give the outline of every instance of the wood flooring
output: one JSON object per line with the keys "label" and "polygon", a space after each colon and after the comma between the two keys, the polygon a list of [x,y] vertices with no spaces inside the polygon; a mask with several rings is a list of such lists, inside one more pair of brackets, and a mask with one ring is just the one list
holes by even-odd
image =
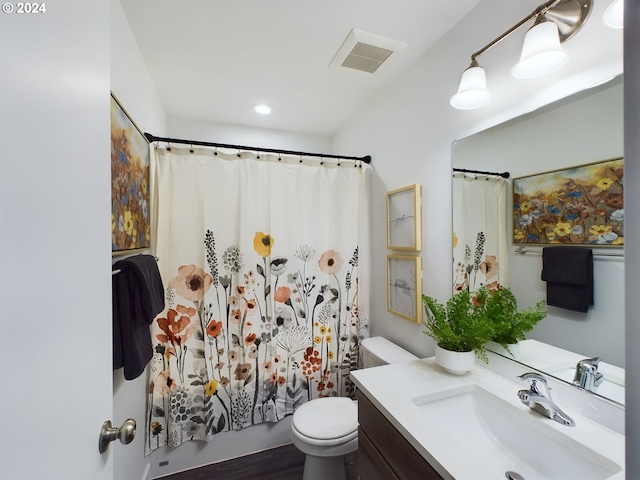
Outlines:
{"label": "wood flooring", "polygon": [[[290,444],[284,446],[238,458],[162,477],[162,480],[284,480],[302,480],[305,456],[294,446]],[[345,462],[348,480],[357,480],[357,452],[354,453],[345,457]]]}

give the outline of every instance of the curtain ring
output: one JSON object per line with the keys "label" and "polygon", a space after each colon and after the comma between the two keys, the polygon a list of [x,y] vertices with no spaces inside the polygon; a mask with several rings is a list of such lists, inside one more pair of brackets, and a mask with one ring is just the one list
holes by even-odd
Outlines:
{"label": "curtain ring", "polygon": [[190,153],[194,153],[193,146],[194,145],[190,145]]}
{"label": "curtain ring", "polygon": [[214,156],[217,156],[218,154],[217,149],[217,145],[214,149]]}

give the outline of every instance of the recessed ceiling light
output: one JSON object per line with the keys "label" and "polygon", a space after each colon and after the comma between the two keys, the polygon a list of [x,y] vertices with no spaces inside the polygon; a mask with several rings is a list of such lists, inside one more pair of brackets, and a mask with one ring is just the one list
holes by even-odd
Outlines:
{"label": "recessed ceiling light", "polygon": [[264,115],[266,115],[270,114],[273,110],[274,109],[270,106],[265,104],[255,104],[257,105],[253,105],[252,109],[257,113]]}

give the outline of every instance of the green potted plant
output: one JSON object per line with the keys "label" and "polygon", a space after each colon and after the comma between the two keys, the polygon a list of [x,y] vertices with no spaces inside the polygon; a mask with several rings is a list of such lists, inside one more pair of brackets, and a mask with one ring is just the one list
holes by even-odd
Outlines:
{"label": "green potted plant", "polygon": [[496,290],[487,293],[484,310],[489,319],[494,323],[494,332],[491,340],[506,350],[511,356],[516,357],[516,346],[520,340],[525,340],[525,333],[531,331],[539,321],[546,317],[547,313],[546,308],[546,304],[543,300],[539,302],[534,306],[519,311],[516,298],[509,288],[502,287]]}
{"label": "green potted plant", "polygon": [[483,361],[488,362],[485,346],[494,336],[494,324],[485,313],[485,308],[487,292],[482,290],[473,294],[465,289],[449,298],[445,306],[427,295],[422,296],[425,312],[423,323],[426,328],[424,333],[434,339],[437,345],[436,350],[436,362],[442,366],[447,372],[460,375],[473,368],[476,354]]}

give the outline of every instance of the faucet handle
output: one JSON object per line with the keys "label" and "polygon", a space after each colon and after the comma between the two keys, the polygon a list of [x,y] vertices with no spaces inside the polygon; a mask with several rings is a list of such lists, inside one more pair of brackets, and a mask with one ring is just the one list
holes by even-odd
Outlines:
{"label": "faucet handle", "polygon": [[595,392],[596,388],[603,382],[604,378],[602,373],[597,371],[600,361],[600,357],[594,357],[581,360],[577,363],[574,377],[573,384],[578,386]]}
{"label": "faucet handle", "polygon": [[589,358],[581,360],[577,363],[578,367],[593,367],[594,371],[595,369],[596,371],[600,362],[600,357],[592,357],[594,358]]}
{"label": "faucet handle", "polygon": [[517,378],[524,381],[529,380],[531,381],[530,386],[530,391],[540,394],[544,394],[546,392],[541,392],[537,384],[538,381],[543,385],[546,391],[547,396],[550,397],[550,388],[545,377],[539,373],[533,372],[527,372],[517,377]]}

